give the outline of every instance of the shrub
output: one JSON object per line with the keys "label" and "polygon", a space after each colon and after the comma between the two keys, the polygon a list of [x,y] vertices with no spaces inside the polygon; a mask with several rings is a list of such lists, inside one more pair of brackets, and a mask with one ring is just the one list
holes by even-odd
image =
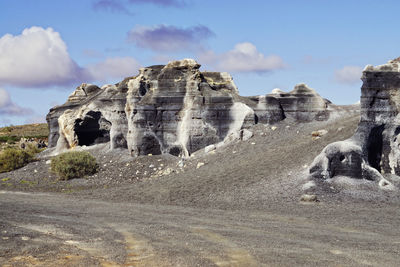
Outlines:
{"label": "shrub", "polygon": [[35,154],[39,153],[45,150],[45,148],[38,148],[37,145],[36,145],[32,143],[28,143],[26,147],[25,148],[25,149],[28,153]]}
{"label": "shrub", "polygon": [[98,165],[95,158],[91,154],[87,152],[78,152],[74,151],[72,152],[67,152],[59,155],[53,158],[51,162],[51,170],[58,175],[60,179],[65,180],[75,178],[79,178],[88,175],[96,173],[98,169]]}
{"label": "shrub", "polygon": [[0,155],[0,173],[3,172],[8,172],[22,167],[34,160],[34,153],[19,149],[11,148],[7,148],[1,152]]}
{"label": "shrub", "polygon": [[10,143],[8,144],[17,142],[21,139],[15,136],[0,136],[0,142],[3,143]]}

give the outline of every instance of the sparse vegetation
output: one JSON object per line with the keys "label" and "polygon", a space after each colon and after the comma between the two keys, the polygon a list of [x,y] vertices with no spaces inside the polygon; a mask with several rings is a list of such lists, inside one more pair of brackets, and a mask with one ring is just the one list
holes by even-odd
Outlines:
{"label": "sparse vegetation", "polygon": [[35,160],[35,155],[43,151],[45,149],[40,149],[33,144],[28,144],[25,149],[15,148],[16,147],[7,146],[4,150],[0,151],[0,173],[4,172],[8,172],[22,167]]}
{"label": "sparse vegetation", "polygon": [[87,152],[81,152],[73,151],[71,152],[67,152],[59,155],[53,158],[51,162],[51,168],[52,172],[56,173],[59,178],[63,180],[68,180],[74,178],[79,178],[96,173],[98,169],[98,165],[95,158],[91,154]]}
{"label": "sparse vegetation", "polygon": [[15,136],[0,136],[0,143],[5,143],[9,144],[14,143],[20,140],[21,139]]}
{"label": "sparse vegetation", "polygon": [[9,126],[0,128],[0,136],[12,136],[19,137],[34,138],[38,138],[47,137],[48,135],[48,127],[46,123],[43,123],[39,124],[31,124],[15,126]]}
{"label": "sparse vegetation", "polygon": [[39,140],[46,141],[49,133],[47,124],[43,123],[44,124],[31,124],[15,126],[9,126],[0,128],[0,151],[1,151],[11,146],[17,148],[19,143],[22,138],[28,139],[32,139],[38,142]]}
{"label": "sparse vegetation", "polygon": [[34,155],[36,154],[32,151],[13,148],[7,148],[0,153],[0,173],[3,172],[8,172],[22,167],[34,160]]}

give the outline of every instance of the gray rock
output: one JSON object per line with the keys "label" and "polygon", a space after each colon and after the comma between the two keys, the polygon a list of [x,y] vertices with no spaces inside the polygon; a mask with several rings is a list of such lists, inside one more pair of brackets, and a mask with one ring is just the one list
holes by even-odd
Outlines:
{"label": "gray rock", "polygon": [[319,121],[328,120],[330,113],[328,106],[332,103],[327,100],[322,98],[315,90],[309,87],[306,84],[302,83],[295,86],[295,87],[291,92],[287,93],[280,91],[279,93],[275,88],[269,96],[274,98],[278,101],[281,108],[283,112],[285,118],[290,118],[297,121],[312,121],[316,120]]}
{"label": "gray rock", "polygon": [[100,88],[90,84],[82,84],[70,95],[67,102],[63,105],[52,108],[47,116],[50,131],[49,138],[49,147],[56,147],[58,152],[77,146],[86,146],[110,142],[110,149],[127,148],[132,156],[169,153],[176,156],[187,157],[194,152],[210,145],[239,138],[246,139],[251,138],[250,133],[244,130],[258,123],[274,123],[289,117],[301,121],[323,120],[328,118],[332,108],[329,101],[324,100],[313,90],[303,84],[297,85],[293,91],[289,93],[274,90],[273,94],[255,97],[244,97],[240,96],[231,76],[224,72],[199,72],[200,65],[191,58],[178,61],[173,61],[165,65],[159,65],[142,68],[137,76],[127,78],[115,85],[106,85]]}
{"label": "gray rock", "polygon": [[321,179],[331,178],[338,175],[342,175],[360,179],[360,178],[379,181],[383,179],[381,174],[389,173],[397,175],[400,175],[400,138],[399,140],[400,128],[399,124],[400,120],[400,60],[396,59],[378,67],[368,66],[364,69],[362,77],[363,84],[361,90],[361,118],[356,132],[353,137],[345,141],[335,143],[328,145],[314,161],[310,169],[310,176]]}
{"label": "gray rock", "polygon": [[207,153],[208,153],[215,150],[216,149],[216,145],[212,144],[212,145],[207,146],[204,148],[204,152]]}
{"label": "gray rock", "polygon": [[254,135],[253,132],[247,129],[244,129],[240,131],[240,138],[242,141],[246,141],[250,139]]}
{"label": "gray rock", "polygon": [[319,202],[319,201],[316,195],[303,194],[300,199],[300,201],[305,202]]}

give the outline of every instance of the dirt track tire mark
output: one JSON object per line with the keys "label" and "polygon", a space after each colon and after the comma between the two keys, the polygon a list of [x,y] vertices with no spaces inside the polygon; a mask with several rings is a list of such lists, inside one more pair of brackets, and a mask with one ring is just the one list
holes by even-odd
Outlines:
{"label": "dirt track tire mark", "polygon": [[109,225],[113,230],[119,233],[123,237],[125,246],[126,254],[126,258],[124,264],[118,264],[116,263],[103,261],[102,264],[103,267],[130,266],[165,266],[169,266],[166,260],[161,260],[157,255],[149,240],[139,234],[133,233],[125,228],[120,226],[114,225]]}
{"label": "dirt track tire mark", "polygon": [[224,252],[224,256],[214,255],[208,254],[203,256],[209,259],[213,262],[218,266],[229,266],[244,267],[259,266],[256,260],[245,250],[239,247],[234,243],[220,234],[207,230],[203,228],[193,228],[193,232],[199,235],[206,240],[217,244],[221,246]]}

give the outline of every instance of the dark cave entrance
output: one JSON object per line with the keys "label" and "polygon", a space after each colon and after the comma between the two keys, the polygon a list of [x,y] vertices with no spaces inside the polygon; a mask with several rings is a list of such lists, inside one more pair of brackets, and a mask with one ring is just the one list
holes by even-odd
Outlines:
{"label": "dark cave entrance", "polygon": [[142,142],[140,148],[140,153],[141,155],[145,155],[150,154],[157,155],[161,154],[161,149],[160,144],[157,139],[157,138],[151,135],[147,135],[143,137]]}
{"label": "dark cave entrance", "polygon": [[380,163],[382,158],[383,142],[383,138],[382,134],[384,129],[384,125],[380,125],[371,129],[370,135],[369,135],[367,144],[368,158],[369,165],[381,172],[381,168]]}
{"label": "dark cave entrance", "polygon": [[170,154],[177,157],[181,155],[182,152],[180,147],[176,146],[174,146],[169,149],[169,154]]}
{"label": "dark cave entrance", "polygon": [[103,117],[101,112],[90,111],[85,115],[84,119],[76,119],[74,129],[78,139],[78,145],[83,146],[83,145],[88,146],[101,143],[105,143],[110,141],[110,133],[111,123]]}

